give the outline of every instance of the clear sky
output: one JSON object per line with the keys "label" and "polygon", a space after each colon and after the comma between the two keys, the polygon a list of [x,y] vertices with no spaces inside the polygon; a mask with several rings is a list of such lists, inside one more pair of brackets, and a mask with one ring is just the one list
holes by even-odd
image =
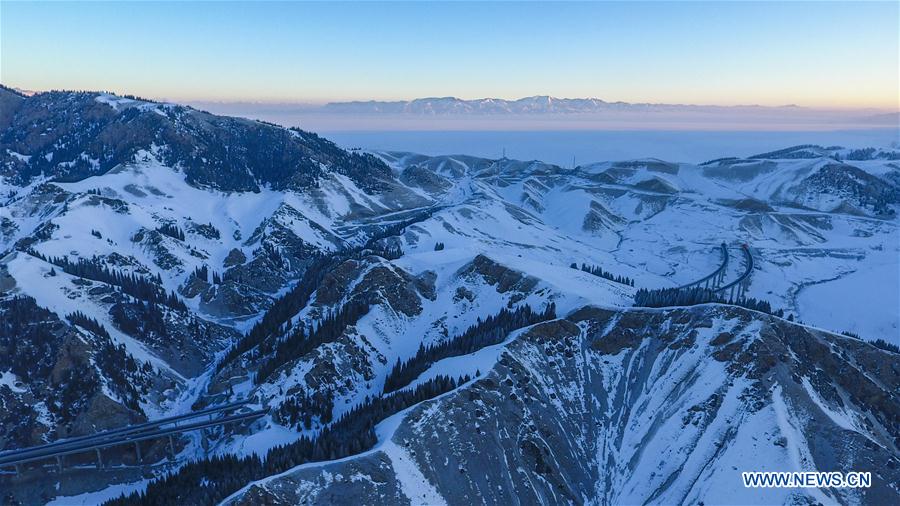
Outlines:
{"label": "clear sky", "polygon": [[102,89],[172,100],[307,102],[368,99],[404,99],[433,96],[520,98],[524,96],[591,97],[624,101],[736,105],[743,104],[898,108],[900,2],[824,2],[763,3],[749,2],[580,2],[479,3],[471,2],[106,2],[8,2],[0,2],[0,82],[25,89]]}

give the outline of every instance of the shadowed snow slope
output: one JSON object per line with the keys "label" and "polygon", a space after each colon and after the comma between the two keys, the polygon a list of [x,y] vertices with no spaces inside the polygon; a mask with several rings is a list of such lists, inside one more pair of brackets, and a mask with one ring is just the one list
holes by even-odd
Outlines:
{"label": "shadowed snow slope", "polygon": [[[706,502],[714,504],[835,503],[890,504],[900,500],[900,470],[897,463],[898,405],[892,398],[900,387],[899,356],[849,338],[822,332],[738,308],[710,305],[681,309],[653,311],[609,311],[586,306],[564,319],[535,325],[507,344],[488,373],[463,388],[407,411],[401,422],[388,421],[383,424],[383,441],[373,452],[336,462],[309,465],[248,487],[231,498],[230,504],[325,504],[333,498],[359,498],[371,504],[503,503],[678,504]],[[873,486],[869,489],[746,489],[741,480],[741,471],[786,471],[845,470],[872,471]]]}

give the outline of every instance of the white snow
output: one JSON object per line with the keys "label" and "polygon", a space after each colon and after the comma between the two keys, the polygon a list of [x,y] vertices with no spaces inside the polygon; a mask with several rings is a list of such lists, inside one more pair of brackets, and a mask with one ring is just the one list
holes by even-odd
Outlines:
{"label": "white snow", "polygon": [[811,385],[808,378],[804,376],[802,383],[804,389],[819,409],[831,419],[837,426],[850,431],[865,433],[867,432],[859,429],[850,416],[847,412],[839,412],[827,406],[825,401],[819,395]]}
{"label": "white snow", "polygon": [[30,162],[31,156],[29,155],[24,155],[13,151],[9,149],[7,149],[7,153],[10,155],[23,162],[28,163]]}
{"label": "white snow", "polygon": [[[772,392],[772,406],[776,414],[779,431],[787,441],[787,449],[791,466],[788,470],[793,471],[818,471],[814,466],[814,462],[809,452],[809,445],[805,433],[805,427],[794,417],[784,397],[780,386],[775,386]],[[821,489],[803,489],[816,500],[823,504],[828,504],[834,501],[825,495]]]}
{"label": "white snow", "polygon": [[137,101],[130,99],[106,93],[102,93],[95,97],[95,101],[108,105],[115,110],[117,110],[121,107],[138,103]]}
{"label": "white snow", "polygon": [[880,338],[892,343],[900,343],[900,269],[900,258],[896,249],[874,257],[851,273],[830,281],[813,285],[805,288],[800,292],[798,309],[803,319],[818,326],[839,331],[851,331],[866,339]]}
{"label": "white snow", "polygon": [[0,374],[0,387],[5,386],[15,393],[23,393],[27,391],[27,389],[23,388],[23,384],[19,378],[14,374],[10,371],[5,371]]}
{"label": "white snow", "polygon": [[86,493],[73,496],[59,496],[48,502],[46,506],[91,506],[100,504],[108,500],[113,499],[125,494],[144,489],[151,480],[145,479],[137,482],[111,485],[99,491]]}
{"label": "white snow", "polygon": [[447,503],[438,491],[421,472],[413,459],[407,451],[392,441],[386,441],[381,447],[381,451],[389,457],[403,492],[412,504],[435,505],[446,505]]}
{"label": "white snow", "polygon": [[270,449],[280,445],[285,445],[296,441],[302,433],[292,429],[286,428],[273,422],[269,416],[265,420],[267,423],[265,430],[259,431],[240,439],[238,443],[229,448],[229,453],[234,453],[240,456],[247,456],[255,454],[262,458],[265,456]]}

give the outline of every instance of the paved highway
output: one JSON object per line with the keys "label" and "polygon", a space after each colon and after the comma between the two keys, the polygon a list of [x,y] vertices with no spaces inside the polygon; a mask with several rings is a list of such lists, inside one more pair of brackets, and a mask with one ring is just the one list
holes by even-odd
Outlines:
{"label": "paved highway", "polygon": [[[148,440],[172,436],[176,434],[222,425],[255,420],[267,414],[267,410],[258,410],[219,417],[215,416],[244,407],[249,401],[245,400],[207,408],[190,413],[101,432],[96,434],[67,439],[43,445],[0,453],[0,467],[14,467],[18,470],[19,466],[26,463],[56,458],[62,467],[61,458],[68,455],[83,453],[110,447],[137,443]],[[208,416],[208,420],[194,421],[202,416]]]}
{"label": "paved highway", "polygon": [[726,245],[723,241],[720,246],[722,257],[722,263],[714,272],[700,279],[684,285],[677,287],[678,290],[694,287],[698,287],[711,281],[712,281],[714,287],[723,281],[724,276],[729,260],[729,253]]}

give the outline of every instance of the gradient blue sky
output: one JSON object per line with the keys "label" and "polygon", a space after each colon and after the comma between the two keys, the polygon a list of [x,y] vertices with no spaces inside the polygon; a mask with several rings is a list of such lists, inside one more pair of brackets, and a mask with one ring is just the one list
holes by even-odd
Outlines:
{"label": "gradient blue sky", "polygon": [[327,2],[4,2],[0,3],[0,82],[25,89],[103,89],[174,100],[309,102],[356,99],[406,99],[426,96],[493,97],[509,98],[545,94],[561,97],[597,97],[609,100],[711,104],[745,104],[899,108],[898,2],[805,2],[783,3],[729,2],[580,2],[479,3],[469,2]]}

